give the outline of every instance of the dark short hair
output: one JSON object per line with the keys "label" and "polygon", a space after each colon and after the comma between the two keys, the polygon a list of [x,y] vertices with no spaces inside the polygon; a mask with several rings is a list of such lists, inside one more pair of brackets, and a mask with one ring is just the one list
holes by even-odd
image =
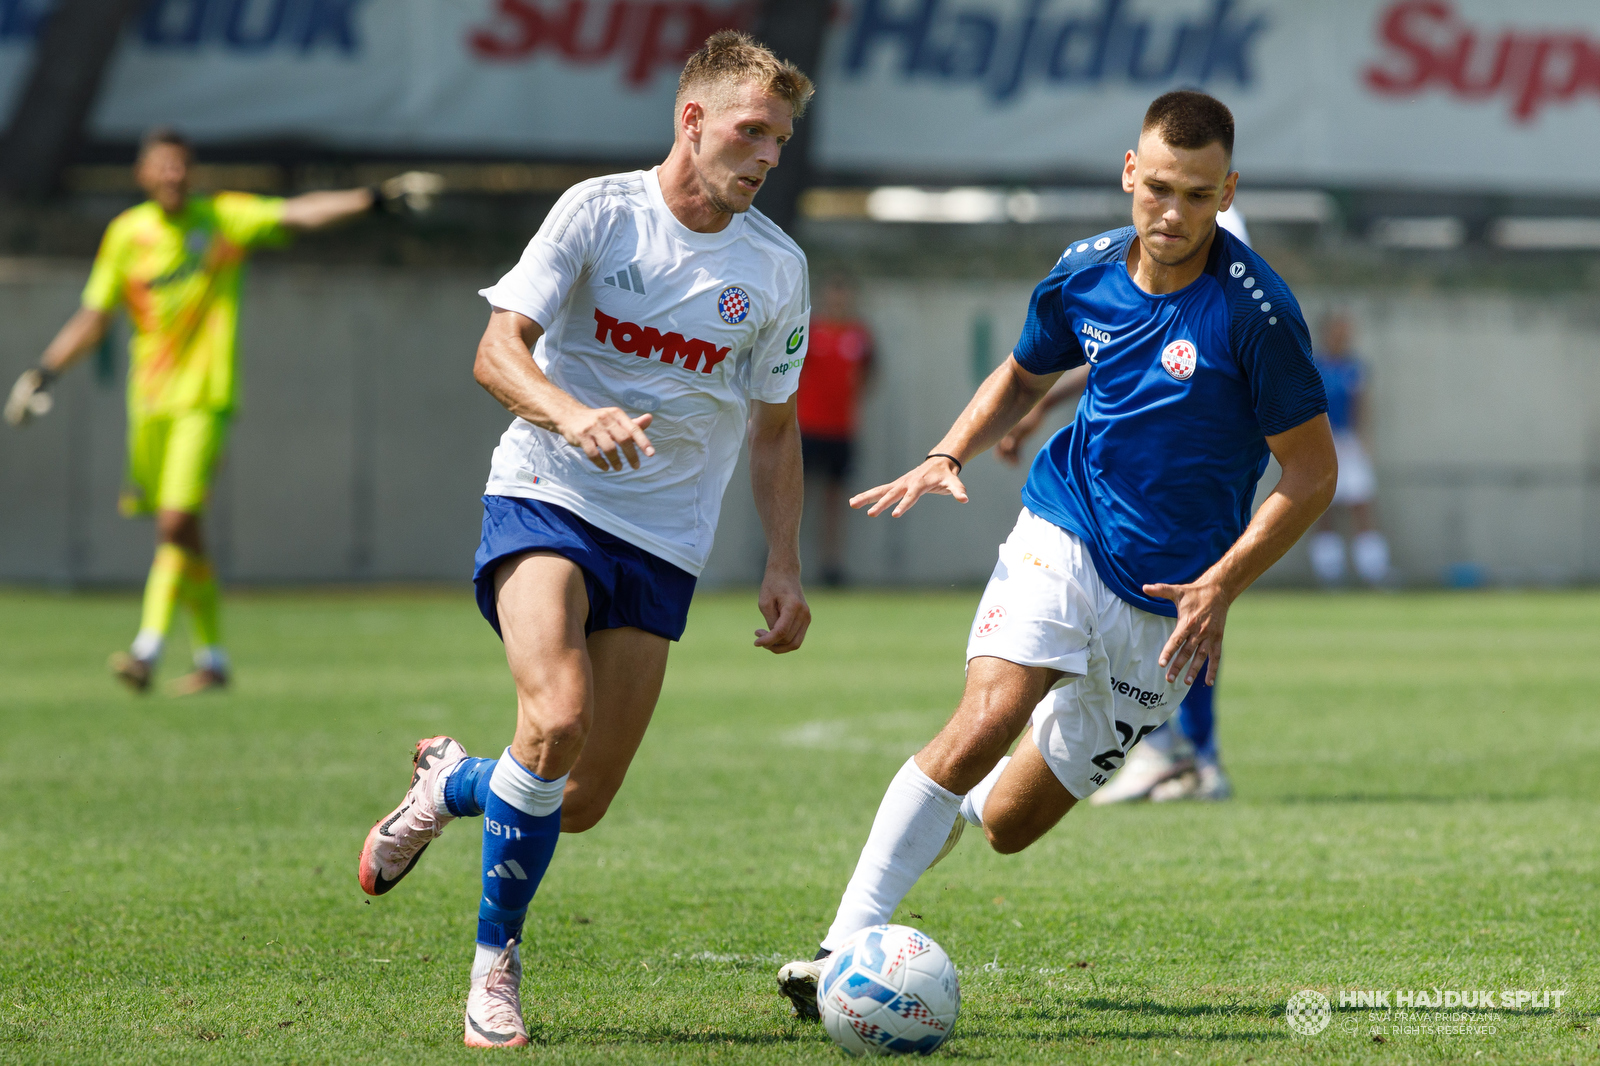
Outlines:
{"label": "dark short hair", "polygon": [[1220,143],[1231,160],[1235,131],[1234,118],[1229,108],[1216,98],[1201,91],[1183,89],[1166,93],[1153,100],[1145,115],[1141,132],[1155,130],[1165,144],[1173,148],[1197,150],[1214,143]]}
{"label": "dark short hair", "polygon": [[192,157],[193,149],[189,140],[173,127],[165,125],[158,125],[147,130],[140,139],[138,158],[142,160],[153,148],[160,146],[172,146],[180,148]]}

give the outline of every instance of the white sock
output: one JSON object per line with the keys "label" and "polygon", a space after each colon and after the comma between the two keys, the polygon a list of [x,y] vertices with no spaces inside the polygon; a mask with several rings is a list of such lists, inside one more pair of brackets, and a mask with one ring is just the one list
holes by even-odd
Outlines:
{"label": "white sock", "polygon": [[[475,952],[470,977],[475,980],[486,976],[503,949],[475,942]],[[520,966],[520,943],[513,951],[513,957]]]}
{"label": "white sock", "polygon": [[1337,532],[1326,531],[1313,534],[1310,540],[1309,547],[1312,567],[1318,581],[1324,584],[1337,584],[1344,578],[1345,562],[1343,539]]}
{"label": "white sock", "polygon": [[859,930],[888,922],[899,904],[939,853],[960,811],[962,798],[938,785],[917,766],[913,757],[903,765],[887,789],[853,875],[845,891],[835,919],[821,945],[830,951]]}
{"label": "white sock", "polygon": [[158,631],[150,630],[140,630],[131,645],[130,652],[134,658],[149,663],[159,658],[164,641],[164,635]]}
{"label": "white sock", "polygon": [[983,826],[982,813],[989,796],[1012,757],[1010,755],[1002,758],[993,770],[962,799],[960,810],[961,815],[969,825]]}
{"label": "white sock", "polygon": [[227,655],[219,646],[202,646],[195,648],[193,655],[194,664],[197,669],[210,670],[217,673],[227,673],[229,662]]}
{"label": "white sock", "polygon": [[1358,534],[1352,539],[1351,554],[1356,572],[1368,584],[1379,584],[1387,579],[1389,571],[1389,548],[1381,532],[1370,530]]}

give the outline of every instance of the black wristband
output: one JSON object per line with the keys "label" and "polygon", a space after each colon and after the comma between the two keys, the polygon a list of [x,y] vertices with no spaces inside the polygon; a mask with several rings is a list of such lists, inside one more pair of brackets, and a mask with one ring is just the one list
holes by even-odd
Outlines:
{"label": "black wristband", "polygon": [[58,372],[42,364],[36,368],[40,379],[38,387],[42,389],[47,388],[59,377]]}
{"label": "black wristband", "polygon": [[961,473],[963,466],[960,460],[953,456],[946,453],[929,453],[924,459],[943,458],[950,460],[955,466],[957,475]]}
{"label": "black wristband", "polygon": [[373,199],[368,211],[372,213],[385,213],[389,208],[381,186],[377,184],[367,186],[367,190]]}

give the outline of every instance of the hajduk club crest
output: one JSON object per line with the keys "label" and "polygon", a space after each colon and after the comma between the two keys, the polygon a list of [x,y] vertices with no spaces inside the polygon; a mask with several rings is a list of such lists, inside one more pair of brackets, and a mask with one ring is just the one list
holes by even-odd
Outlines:
{"label": "hajduk club crest", "polygon": [[729,286],[722,291],[718,300],[718,309],[720,317],[727,323],[731,325],[740,323],[747,317],[750,309],[750,299],[744,290],[736,286]]}
{"label": "hajduk club crest", "polygon": [[1193,343],[1187,340],[1176,340],[1167,345],[1163,351],[1161,361],[1163,367],[1175,380],[1186,381],[1192,377],[1197,365],[1198,353]]}

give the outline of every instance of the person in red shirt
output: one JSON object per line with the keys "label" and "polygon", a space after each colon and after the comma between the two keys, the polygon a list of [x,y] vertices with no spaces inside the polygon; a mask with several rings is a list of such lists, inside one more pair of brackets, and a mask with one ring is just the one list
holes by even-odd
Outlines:
{"label": "person in red shirt", "polygon": [[855,316],[855,286],[849,277],[834,274],[826,281],[816,316],[812,319],[810,344],[801,375],[798,393],[798,415],[806,476],[823,478],[822,580],[825,585],[837,586],[843,583],[844,516],[844,481],[851,469],[859,401],[869,382],[873,363],[873,339],[868,327]]}

